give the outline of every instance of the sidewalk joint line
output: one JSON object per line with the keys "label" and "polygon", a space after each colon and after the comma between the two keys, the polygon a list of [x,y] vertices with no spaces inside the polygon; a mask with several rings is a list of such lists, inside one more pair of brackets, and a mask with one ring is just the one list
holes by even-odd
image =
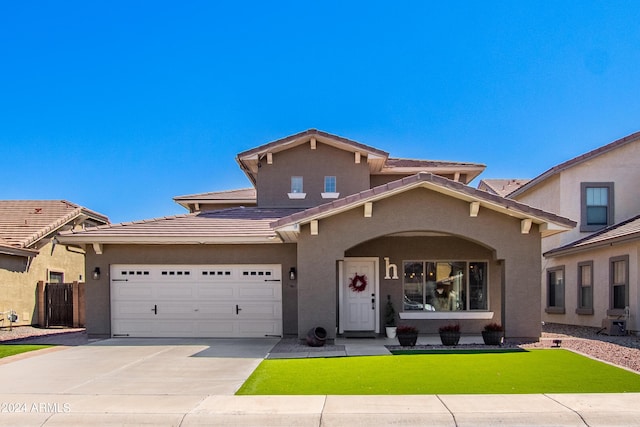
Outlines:
{"label": "sidewalk joint line", "polygon": [[584,418],[579,412],[557,400],[548,395],[543,393],[542,395],[560,405],[566,408],[574,413],[579,416],[580,420],[581,419],[585,426],[590,427],[590,426]]}
{"label": "sidewalk joint line", "polygon": [[447,406],[445,402],[441,399],[440,395],[436,394],[435,396],[442,404],[447,410],[451,415],[453,419],[455,427],[458,427],[458,424],[455,415],[451,409]]}

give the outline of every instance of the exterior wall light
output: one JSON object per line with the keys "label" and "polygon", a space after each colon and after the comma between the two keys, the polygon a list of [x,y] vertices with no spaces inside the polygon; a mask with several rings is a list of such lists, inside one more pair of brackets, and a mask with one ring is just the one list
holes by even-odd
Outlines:
{"label": "exterior wall light", "polygon": [[296,269],[295,267],[291,267],[289,272],[289,276],[290,280],[296,280]]}
{"label": "exterior wall light", "polygon": [[99,280],[100,278],[100,269],[99,267],[95,267],[95,269],[93,271],[92,276],[93,280]]}

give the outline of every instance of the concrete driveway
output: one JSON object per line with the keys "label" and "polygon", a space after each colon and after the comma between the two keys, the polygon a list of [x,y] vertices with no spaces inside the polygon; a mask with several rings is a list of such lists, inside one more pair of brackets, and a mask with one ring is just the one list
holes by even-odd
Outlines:
{"label": "concrete driveway", "polygon": [[585,426],[625,426],[640,425],[640,394],[478,395],[352,396],[233,396],[235,392],[279,339],[188,340],[184,339],[111,339],[77,347],[58,348],[0,360],[0,426],[83,426],[87,425],[154,426],[357,426],[401,425],[466,426],[522,425]]}

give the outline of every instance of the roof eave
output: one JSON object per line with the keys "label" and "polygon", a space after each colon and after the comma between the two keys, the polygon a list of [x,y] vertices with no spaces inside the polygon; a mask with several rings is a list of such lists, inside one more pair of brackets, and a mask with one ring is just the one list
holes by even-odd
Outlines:
{"label": "roof eave", "polygon": [[553,249],[542,254],[546,258],[551,258],[579,253],[595,249],[628,243],[640,240],[640,232],[608,239],[587,244],[563,248]]}
{"label": "roof eave", "polygon": [[154,245],[169,244],[202,245],[213,244],[262,244],[283,243],[276,233],[268,235],[252,236],[218,236],[214,237],[192,236],[102,236],[80,235],[65,235],[58,237],[58,241],[63,244],[113,244],[132,245],[147,244]]}

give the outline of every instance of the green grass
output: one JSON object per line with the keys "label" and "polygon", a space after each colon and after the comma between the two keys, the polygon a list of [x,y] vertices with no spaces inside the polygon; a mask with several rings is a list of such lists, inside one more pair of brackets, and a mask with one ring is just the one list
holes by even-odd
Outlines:
{"label": "green grass", "polygon": [[0,358],[2,358],[22,353],[38,350],[45,348],[52,347],[49,345],[22,345],[4,344],[0,346]]}
{"label": "green grass", "polygon": [[285,359],[264,360],[238,391],[237,395],[293,395],[442,394],[516,394],[539,393],[607,393],[640,392],[640,375],[564,350],[533,350],[524,352],[436,354],[331,358]]}

